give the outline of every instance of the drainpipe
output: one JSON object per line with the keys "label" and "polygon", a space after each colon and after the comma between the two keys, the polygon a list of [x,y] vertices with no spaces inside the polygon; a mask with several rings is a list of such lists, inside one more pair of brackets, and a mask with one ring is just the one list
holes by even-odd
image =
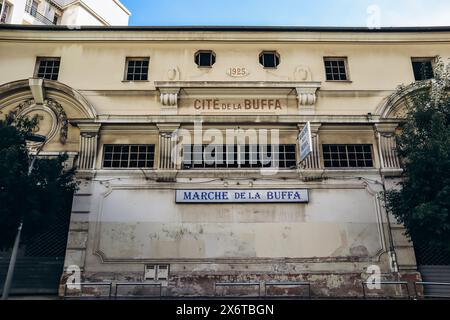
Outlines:
{"label": "drainpipe", "polygon": [[[389,253],[390,266],[392,272],[398,274],[399,270],[398,265],[396,252],[392,234],[390,218],[388,210],[385,209],[388,228]],[[381,148],[381,133],[376,129],[376,133],[375,138],[376,136],[378,150],[378,154],[380,161],[380,166],[379,173],[381,178],[383,191],[384,204],[388,203],[387,202],[386,193],[387,191],[385,183],[385,178],[381,169],[385,167],[384,160]]]}

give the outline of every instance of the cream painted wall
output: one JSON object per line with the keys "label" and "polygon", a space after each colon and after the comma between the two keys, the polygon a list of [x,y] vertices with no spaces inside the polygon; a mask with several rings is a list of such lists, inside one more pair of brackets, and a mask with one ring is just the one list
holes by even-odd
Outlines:
{"label": "cream painted wall", "polygon": [[[100,114],[153,114],[159,110],[158,93],[151,97],[143,97],[137,96],[130,100],[125,91],[155,90],[154,81],[167,81],[169,69],[175,68],[179,70],[181,81],[295,81],[294,72],[297,66],[303,65],[311,70],[312,80],[322,82],[316,107],[316,114],[334,114],[353,115],[373,113],[381,101],[400,84],[408,84],[414,80],[410,57],[430,57],[439,55],[446,59],[450,58],[450,43],[418,44],[340,44],[306,43],[291,44],[287,43],[247,44],[228,43],[222,44],[204,41],[176,43],[103,42],[99,41],[89,42],[85,40],[66,42],[48,42],[44,41],[29,43],[21,41],[0,41],[0,83],[5,83],[33,76],[36,58],[40,56],[61,57],[61,65],[59,81],[84,92]],[[325,81],[323,56],[347,56],[351,82],[333,82]],[[150,56],[149,81],[139,82],[123,82],[126,56]],[[210,69],[198,69],[194,62],[194,53],[200,49],[213,49],[217,56],[217,63]],[[277,70],[264,69],[258,62],[258,54],[265,49],[277,50],[281,56],[281,64]],[[247,78],[232,78],[227,75],[228,68],[237,66],[245,67],[251,72]],[[108,94],[95,94],[99,90],[124,90],[123,94],[109,98]],[[15,34],[0,32],[0,38]]]}
{"label": "cream painted wall", "polygon": [[[90,216],[93,232],[90,242],[94,247],[94,252],[101,252],[104,259],[143,260],[162,259],[276,258],[370,257],[374,258],[383,250],[384,240],[379,228],[382,218],[374,193],[362,185],[345,182],[347,187],[329,185],[319,188],[309,187],[310,199],[309,204],[284,204],[270,205],[264,204],[232,205],[183,205],[174,203],[175,190],[153,189],[149,183],[146,187],[140,183],[134,184],[123,178],[120,182],[111,182],[107,191],[99,183],[93,188],[94,192],[92,204],[101,203],[98,211],[94,209]],[[307,187],[292,183],[284,185],[293,188]],[[265,184],[275,189],[275,184]],[[218,188],[211,184],[208,188]]]}
{"label": "cream painted wall", "polygon": [[[75,42],[69,44],[63,43],[48,43],[41,41],[37,43],[0,42],[1,68],[6,71],[0,75],[0,82],[5,83],[20,78],[26,78],[33,74],[34,68],[22,68],[15,72],[7,72],[9,68],[17,69],[17,64],[22,60],[26,60],[27,65],[34,65],[36,56],[61,56],[62,60],[60,81],[81,90],[130,89],[153,89],[153,80],[167,80],[167,73],[170,68],[179,67],[182,80],[212,81],[225,80],[290,81],[294,80],[295,67],[302,65],[310,67],[313,81],[322,81],[322,90],[392,90],[402,83],[410,83],[414,80],[410,57],[431,57],[439,55],[446,59],[450,58],[450,44],[420,45],[365,45],[357,46],[345,44],[335,45],[328,44],[296,45],[281,43],[262,46],[256,45],[239,45],[239,51],[235,50],[237,43],[223,44],[202,42],[181,44],[129,43],[101,43]],[[121,82],[124,78],[125,58],[129,56],[150,56],[150,82],[137,83]],[[348,56],[351,82],[326,82],[322,57],[333,55],[340,56]],[[281,64],[277,70],[264,69],[258,62],[258,54],[265,48],[278,50],[281,56]],[[217,63],[210,69],[198,69],[194,62],[194,53],[200,49],[213,49],[217,56]],[[235,66],[246,66],[251,74],[243,79],[233,79],[226,75],[227,68]]]}

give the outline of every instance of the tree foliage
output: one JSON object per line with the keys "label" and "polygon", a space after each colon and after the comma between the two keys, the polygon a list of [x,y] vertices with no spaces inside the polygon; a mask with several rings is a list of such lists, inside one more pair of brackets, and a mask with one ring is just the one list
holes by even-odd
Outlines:
{"label": "tree foliage", "polygon": [[399,221],[405,225],[408,235],[416,242],[430,245],[450,252],[450,97],[449,93],[450,83],[450,64],[445,65],[440,58],[435,69],[435,78],[425,82],[417,82],[409,86],[399,88],[399,94],[408,93],[408,97],[405,102],[406,108],[406,122],[402,125],[401,132],[398,138],[398,151],[403,163],[404,177],[399,190],[387,192],[387,208]]}
{"label": "tree foliage", "polygon": [[22,238],[25,242],[37,234],[50,224],[54,223],[61,215],[67,215],[70,210],[73,193],[75,189],[74,170],[64,170],[64,162],[68,157],[64,155],[50,159],[38,159],[35,163],[33,172],[28,176],[28,170],[31,159],[27,147],[25,137],[37,124],[37,119],[17,118],[14,113],[10,113],[4,120],[0,120],[0,249],[6,249],[12,247],[19,223],[23,220]]}

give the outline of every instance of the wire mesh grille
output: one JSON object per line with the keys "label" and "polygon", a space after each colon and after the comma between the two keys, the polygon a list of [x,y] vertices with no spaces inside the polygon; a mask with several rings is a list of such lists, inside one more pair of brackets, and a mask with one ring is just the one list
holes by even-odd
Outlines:
{"label": "wire mesh grille", "polygon": [[419,265],[450,265],[450,252],[447,252],[440,249],[427,244],[418,244],[416,243],[414,244],[416,256],[418,266]]}
{"label": "wire mesh grille", "polygon": [[56,221],[50,225],[49,225],[41,232],[29,240],[25,245],[25,257],[64,257],[65,255],[70,219],[70,213],[59,215]]}

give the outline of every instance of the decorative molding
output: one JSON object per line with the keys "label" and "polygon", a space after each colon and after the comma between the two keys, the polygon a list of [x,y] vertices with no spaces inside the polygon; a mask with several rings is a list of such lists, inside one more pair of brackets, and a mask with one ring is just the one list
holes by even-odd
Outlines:
{"label": "decorative molding", "polygon": [[77,125],[80,130],[80,134],[91,134],[96,135],[98,134],[101,127],[101,124],[99,123],[78,123]]}
{"label": "decorative molding", "polygon": [[68,121],[67,116],[64,110],[60,104],[54,100],[50,99],[46,99],[44,103],[46,105],[56,112],[57,118],[58,118],[58,122],[60,125],[60,143],[65,144],[67,140],[68,132]]}
{"label": "decorative molding", "polygon": [[43,85],[43,81],[45,80],[38,78],[40,79],[34,78],[30,78],[29,80],[29,84],[31,92],[36,103],[36,104],[40,105],[44,104],[45,96],[45,91]]}
{"label": "decorative molding", "polygon": [[77,124],[80,129],[80,148],[78,162],[78,168],[81,170],[94,170],[96,164],[98,144],[98,134],[102,124],[94,123],[88,123],[84,124]]}
{"label": "decorative molding", "polygon": [[402,171],[399,156],[398,158],[396,136],[395,132],[399,125],[395,123],[389,123],[387,124],[375,124],[375,133],[377,140],[378,144],[378,148],[381,165],[382,173],[386,173],[387,176],[392,176],[401,175]]}
{"label": "decorative molding", "polygon": [[[207,115],[201,115],[202,122],[213,124],[225,124],[241,122],[248,123],[271,124],[291,124],[295,126],[299,123],[304,123],[308,121],[316,123],[331,124],[339,125],[344,124],[350,125],[356,124],[363,125],[368,124],[372,125],[376,123],[380,122],[377,116],[370,118],[366,115],[319,115],[315,114],[309,115],[290,114],[268,115],[255,115],[237,114],[231,115],[227,114]],[[161,118],[154,115],[100,115],[96,121],[97,123],[108,124],[130,124],[143,125],[156,124],[161,122]],[[164,115],[164,121],[171,123],[180,123],[193,124],[199,120],[198,115]],[[91,120],[76,119],[69,121],[74,124],[91,123]],[[384,120],[383,123],[398,123],[398,120],[391,119],[389,120]]]}
{"label": "decorative molding", "polygon": [[180,125],[179,123],[159,123],[158,122],[157,127],[160,133],[173,134],[178,128],[179,130]]}
{"label": "decorative molding", "polygon": [[303,114],[307,115],[316,113],[315,112],[315,106],[317,99],[317,90],[321,87],[319,86],[299,86],[295,88],[297,96],[299,114]]}
{"label": "decorative molding", "polygon": [[[103,221],[107,221],[104,216],[104,207],[105,201],[110,194],[117,190],[149,190],[153,189],[160,190],[162,185],[153,186],[146,184],[117,184],[108,186],[108,191],[101,195],[99,209],[97,214],[95,223],[92,253],[100,258],[101,263],[182,263],[190,264],[193,263],[249,263],[253,264],[264,263],[274,263],[278,261],[285,263],[296,263],[317,262],[322,263],[327,262],[362,262],[381,261],[381,256],[386,253],[386,245],[383,225],[382,206],[377,191],[373,188],[374,186],[367,183],[329,184],[331,185],[318,184],[306,185],[308,189],[312,190],[316,188],[324,190],[350,189],[359,190],[365,190],[369,195],[373,197],[376,223],[378,227],[379,243],[380,247],[377,252],[369,257],[344,256],[328,257],[281,258],[268,258],[264,257],[256,258],[178,258],[156,258],[158,259],[129,257],[120,258],[107,256],[102,245],[101,237]],[[269,185],[266,187],[273,187],[273,185]],[[166,188],[170,190],[176,188]]]}
{"label": "decorative molding", "polygon": [[390,136],[394,135],[399,125],[398,123],[377,123],[373,126],[375,126],[376,132],[386,136]]}
{"label": "decorative molding", "polygon": [[169,69],[167,73],[167,77],[169,81],[179,81],[180,79],[180,70],[178,66],[177,67]]}
{"label": "decorative molding", "polygon": [[[81,119],[87,119],[94,120],[97,116],[95,109],[80,92],[58,81],[47,80],[43,80],[43,84],[42,89],[47,96],[55,100],[59,100],[59,97],[71,105],[79,114],[76,118]],[[12,96],[17,98],[17,93],[21,92],[22,96],[25,92],[27,99],[29,98],[30,86],[30,79],[24,79],[7,83],[0,85],[0,98],[1,102],[0,109],[5,105],[7,105]]]}
{"label": "decorative molding", "polygon": [[317,89],[321,87],[321,82],[307,81],[155,81],[155,87],[159,88],[160,91],[163,88],[173,89],[178,88],[247,88],[284,88],[288,89],[301,88],[315,88]]}
{"label": "decorative molding", "polygon": [[176,107],[178,103],[178,97],[180,90],[179,88],[161,88],[160,91],[161,92],[160,97],[161,102],[163,106],[174,106]]}
{"label": "decorative molding", "polygon": [[[175,181],[175,177],[177,173],[178,153],[178,132],[179,124],[156,124],[159,130],[158,153],[158,166],[157,177],[158,181],[165,182],[171,182]],[[169,173],[174,171],[174,174]]]}
{"label": "decorative molding", "polygon": [[294,79],[298,81],[311,81],[312,79],[312,74],[310,68],[306,66],[300,65],[296,67],[294,71]]}
{"label": "decorative molding", "polygon": [[34,111],[44,111],[49,114],[52,120],[51,128],[48,134],[46,134],[48,142],[54,138],[58,131],[60,132],[60,139],[61,144],[65,144],[67,140],[68,134],[68,121],[67,116],[64,110],[60,104],[51,98],[44,100],[42,104],[37,104],[34,99],[30,99],[23,102],[16,107],[13,112],[19,117],[27,116],[30,113]]}

